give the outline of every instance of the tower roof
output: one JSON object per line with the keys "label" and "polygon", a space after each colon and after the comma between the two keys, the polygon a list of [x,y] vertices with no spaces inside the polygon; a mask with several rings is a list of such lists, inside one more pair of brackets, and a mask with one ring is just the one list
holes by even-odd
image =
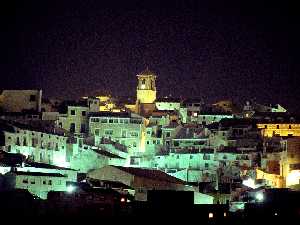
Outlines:
{"label": "tower roof", "polygon": [[156,76],[156,74],[150,70],[149,70],[148,66],[147,68],[138,74],[137,76],[150,76],[148,75]]}

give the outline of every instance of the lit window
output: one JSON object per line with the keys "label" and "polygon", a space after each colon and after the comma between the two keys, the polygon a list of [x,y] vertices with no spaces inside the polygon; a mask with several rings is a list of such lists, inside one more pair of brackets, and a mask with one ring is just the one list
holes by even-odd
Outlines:
{"label": "lit window", "polygon": [[212,219],[213,217],[213,213],[209,213],[208,217],[210,218],[208,219]]}

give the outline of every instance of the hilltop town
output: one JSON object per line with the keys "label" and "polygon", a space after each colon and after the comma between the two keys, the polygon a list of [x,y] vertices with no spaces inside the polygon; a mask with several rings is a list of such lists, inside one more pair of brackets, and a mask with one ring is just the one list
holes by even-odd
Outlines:
{"label": "hilltop town", "polygon": [[[40,201],[47,201],[56,206],[68,205],[72,201],[72,207],[89,206],[93,204],[129,204],[133,202],[155,202],[158,196],[169,196],[165,193],[177,193],[178,198],[182,199],[182,204],[201,205],[228,205],[231,211],[244,210],[245,204],[265,202],[268,192],[284,190],[293,194],[300,186],[300,118],[291,113],[280,104],[263,104],[250,100],[240,105],[225,99],[210,105],[201,99],[189,98],[160,97],[156,87],[159,77],[153,72],[148,69],[137,75],[136,98],[118,98],[110,95],[92,96],[85,96],[77,100],[53,99],[44,99],[42,90],[1,90],[0,98],[0,193],[22,193]],[[171,194],[165,201],[173,199]],[[213,214],[209,214],[209,218],[213,218]]]}

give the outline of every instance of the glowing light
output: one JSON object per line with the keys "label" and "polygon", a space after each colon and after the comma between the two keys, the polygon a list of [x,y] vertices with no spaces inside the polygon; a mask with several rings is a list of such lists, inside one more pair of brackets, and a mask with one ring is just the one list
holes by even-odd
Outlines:
{"label": "glowing light", "polygon": [[212,214],[214,213],[209,213],[208,217],[211,219],[212,219],[214,215]]}
{"label": "glowing light", "polygon": [[247,180],[243,180],[242,184],[243,182],[243,186],[244,185],[248,187],[253,188],[253,189],[256,188],[255,181],[253,179],[249,178]]}
{"label": "glowing light", "polygon": [[125,202],[125,198],[123,196],[120,201],[123,202]]}
{"label": "glowing light", "polygon": [[278,215],[275,211],[274,215],[277,216]]}
{"label": "glowing light", "polygon": [[227,215],[225,211],[224,213],[224,217],[228,216]]}
{"label": "glowing light", "polygon": [[146,85],[145,87],[145,84],[142,84],[141,87],[141,89],[145,89]]}
{"label": "glowing light", "polygon": [[296,185],[299,184],[300,178],[300,170],[293,170],[287,175],[286,182],[286,186]]}
{"label": "glowing light", "polygon": [[193,115],[195,117],[197,117],[198,113],[197,115],[197,112],[194,112]]}
{"label": "glowing light", "polygon": [[67,192],[69,193],[73,193],[74,192],[76,188],[75,187],[70,185],[71,186],[67,186]]}
{"label": "glowing light", "polygon": [[264,197],[263,193],[260,193],[260,192],[256,194],[255,198],[259,201],[263,201]]}

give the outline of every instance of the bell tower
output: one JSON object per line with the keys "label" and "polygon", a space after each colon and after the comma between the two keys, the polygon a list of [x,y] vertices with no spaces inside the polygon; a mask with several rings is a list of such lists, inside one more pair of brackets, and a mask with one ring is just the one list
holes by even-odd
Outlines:
{"label": "bell tower", "polygon": [[156,75],[147,68],[146,70],[137,75],[138,80],[137,93],[137,100],[138,104],[150,104],[155,102],[156,98],[156,84],[155,86]]}

